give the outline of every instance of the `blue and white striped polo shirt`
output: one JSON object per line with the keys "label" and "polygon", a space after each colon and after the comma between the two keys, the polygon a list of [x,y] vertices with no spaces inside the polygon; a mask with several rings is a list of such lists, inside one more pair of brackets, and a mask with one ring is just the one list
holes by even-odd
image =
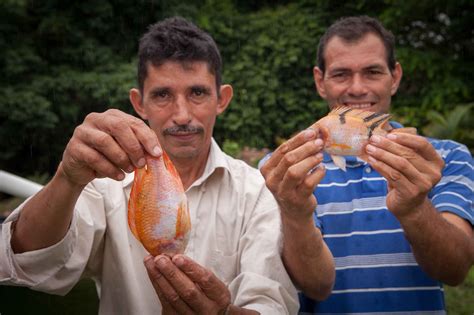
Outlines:
{"label": "blue and white striped polo shirt", "polygon": [[[444,292],[441,283],[430,278],[421,270],[416,261],[399,223],[386,207],[387,184],[385,179],[367,164],[353,157],[347,157],[347,172],[343,172],[332,163],[329,156],[325,156],[326,175],[314,193],[318,201],[315,217],[316,225],[322,229],[324,239],[335,258],[336,270],[336,280],[332,295],[324,302],[315,302],[303,295],[300,296],[301,314],[332,314],[336,313],[351,314],[386,313],[393,314],[445,314]],[[466,147],[453,141],[428,139],[445,162],[442,179],[428,195],[437,210],[451,212],[474,224],[473,195],[474,172],[472,156]]]}

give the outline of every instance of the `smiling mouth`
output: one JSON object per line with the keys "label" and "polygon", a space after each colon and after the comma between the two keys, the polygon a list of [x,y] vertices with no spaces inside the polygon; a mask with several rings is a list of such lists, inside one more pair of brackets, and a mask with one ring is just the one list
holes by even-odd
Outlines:
{"label": "smiling mouth", "polygon": [[371,102],[365,103],[358,103],[344,102],[343,104],[346,106],[356,109],[366,109],[371,107],[376,103],[369,103]]}

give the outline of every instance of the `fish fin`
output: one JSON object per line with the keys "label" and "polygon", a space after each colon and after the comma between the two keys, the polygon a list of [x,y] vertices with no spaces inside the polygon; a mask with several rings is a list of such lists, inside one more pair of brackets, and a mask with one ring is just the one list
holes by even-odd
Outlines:
{"label": "fish fin", "polygon": [[415,135],[417,135],[417,129],[414,127],[405,127],[403,128],[399,128],[391,130],[392,133],[405,133]]}
{"label": "fish fin", "polygon": [[139,200],[139,186],[142,179],[146,171],[144,167],[140,169],[135,169],[134,178],[129,200],[128,205],[128,223],[131,231],[134,236],[140,241],[140,238],[137,231],[135,218],[136,216],[136,211],[139,211],[136,205]]}
{"label": "fish fin", "polygon": [[319,134],[324,143],[326,143],[330,137],[330,133],[327,127],[321,125],[321,126],[318,125],[319,130]]}
{"label": "fish fin", "polygon": [[335,155],[331,155],[332,160],[336,166],[337,166],[344,171],[346,171],[346,161],[344,157],[343,156]]}
{"label": "fish fin", "polygon": [[164,150],[162,156],[164,164],[166,168],[172,176],[178,180],[182,187],[182,184],[180,176],[177,170],[169,157],[165,151]]}
{"label": "fish fin", "polygon": [[345,124],[348,117],[357,119],[362,121],[367,127],[369,131],[369,138],[375,129],[383,127],[387,122],[391,116],[390,114],[379,112],[372,112],[361,109],[356,109],[345,106],[337,106],[327,115],[335,115],[339,116],[340,123]]}
{"label": "fish fin", "polygon": [[187,234],[190,231],[191,227],[191,222],[190,218],[188,205],[186,196],[187,195],[183,194],[183,199],[178,209],[176,227],[176,235],[183,236]]}

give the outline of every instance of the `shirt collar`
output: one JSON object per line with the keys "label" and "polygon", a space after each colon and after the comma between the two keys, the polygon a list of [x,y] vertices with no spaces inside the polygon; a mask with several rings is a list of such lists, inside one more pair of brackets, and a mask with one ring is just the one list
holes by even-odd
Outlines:
{"label": "shirt collar", "polygon": [[[188,189],[188,191],[191,187],[200,185],[210,176],[214,173],[216,169],[221,168],[230,171],[230,168],[226,156],[222,151],[216,141],[212,137],[211,142],[210,151],[206,165],[203,173],[200,178],[197,179]],[[134,173],[126,173],[125,179],[121,182],[124,188],[131,185],[133,181],[134,177]]]}

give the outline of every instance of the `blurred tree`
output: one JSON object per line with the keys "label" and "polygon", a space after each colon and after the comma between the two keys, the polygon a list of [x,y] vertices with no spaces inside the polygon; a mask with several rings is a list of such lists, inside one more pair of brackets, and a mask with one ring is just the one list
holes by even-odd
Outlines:
{"label": "blurred tree", "polygon": [[[102,111],[112,106],[130,112],[128,89],[135,85],[136,50],[139,38],[148,25],[168,16],[179,15],[189,18],[211,33],[220,47],[224,62],[224,80],[234,86],[235,97],[227,112],[218,119],[215,136],[221,145],[226,140],[245,146],[274,147],[277,142],[306,127],[327,111],[325,103],[317,96],[312,77],[318,40],[327,26],[342,16],[364,14],[378,17],[397,37],[397,55],[405,71],[400,90],[394,100],[395,115],[402,123],[420,128],[429,122],[428,110],[434,110],[445,116],[453,108],[451,104],[467,104],[473,101],[474,80],[472,75],[474,44],[474,4],[468,0],[460,0],[455,3],[439,0],[410,2],[365,0],[345,1],[313,0],[287,1],[250,1],[234,0],[162,1],[152,0],[133,2],[122,0],[87,1],[31,0],[1,0],[0,5],[0,82],[0,169],[26,175],[38,172],[54,172],[66,143],[75,127],[90,111]],[[472,132],[473,127],[466,126],[466,133]]]}
{"label": "blurred tree", "polygon": [[473,152],[474,146],[474,134],[472,131],[474,124],[474,117],[472,114],[472,110],[474,107],[474,103],[470,103],[472,104],[460,105],[455,106],[454,109],[449,111],[444,114],[434,110],[429,110],[427,116],[429,123],[423,129],[424,134],[428,136],[440,139],[449,139],[457,141],[467,145]]}

